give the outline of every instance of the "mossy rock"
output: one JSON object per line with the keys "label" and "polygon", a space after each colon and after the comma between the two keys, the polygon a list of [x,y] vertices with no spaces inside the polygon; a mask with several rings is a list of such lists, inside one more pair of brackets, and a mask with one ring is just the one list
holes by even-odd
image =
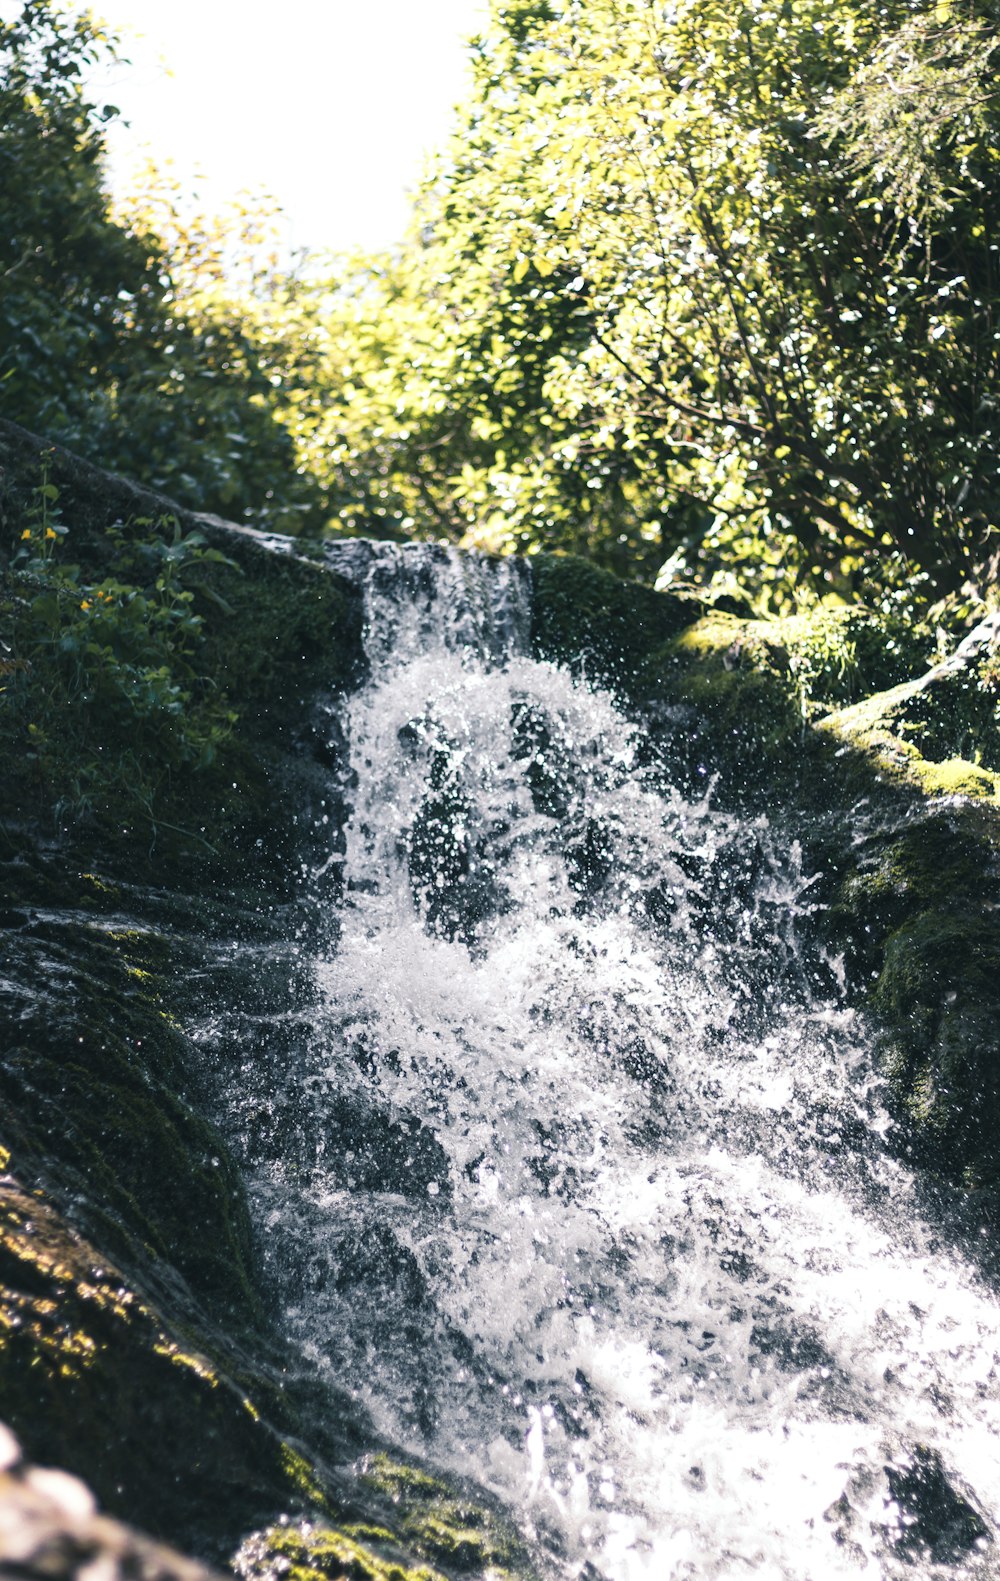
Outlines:
{"label": "mossy rock", "polygon": [[635,690],[651,653],[696,616],[698,606],[684,598],[656,592],[647,586],[626,582],[575,555],[542,554],[532,558],[532,650],[536,656],[561,664],[599,684]]}
{"label": "mossy rock", "polygon": [[[789,797],[829,804],[830,794],[843,809],[880,786],[925,796],[996,797],[1000,777],[983,763],[995,761],[993,694],[975,679],[978,671],[945,666],[920,675],[928,635],[919,629],[911,633],[860,608],[822,608],[779,620],[751,620],[714,610],[690,625],[657,653],[647,672],[656,676],[650,699],[680,712],[676,757],[690,775],[718,774],[723,795],[776,801]],[[888,689],[838,707],[846,699],[893,682]],[[900,723],[905,713],[913,731]]]}
{"label": "mossy rock", "polygon": [[243,1545],[236,1559],[237,1573],[247,1581],[267,1581],[277,1573],[291,1581],[448,1581],[441,1572],[396,1549],[390,1533],[374,1528],[359,1527],[360,1536],[343,1529],[309,1522],[298,1525],[275,1526]]}
{"label": "mossy rock", "polygon": [[900,827],[869,835],[851,872],[842,880],[827,916],[828,933],[845,949],[848,974],[881,1028],[890,1100],[901,1124],[900,1141],[913,1157],[954,1183],[976,1188],[1000,1186],[1000,1019],[997,1014],[1000,953],[1000,825],[987,809],[971,805],[914,816]]}
{"label": "mossy rock", "polygon": [[732,687],[756,675],[792,707],[798,719],[809,719],[920,672],[926,665],[927,633],[907,630],[900,622],[886,620],[861,607],[820,606],[811,611],[776,619],[747,619],[715,609],[704,614],[679,636],[663,658],[671,658],[688,674],[701,669],[705,676],[738,676]]}
{"label": "mossy rock", "polygon": [[367,1507],[364,1519],[347,1513],[335,1524],[311,1521],[297,1525],[286,1523],[257,1534],[244,1545],[235,1563],[245,1581],[262,1581],[278,1567],[292,1581],[463,1581],[468,1576],[496,1581],[537,1581],[538,1574],[529,1552],[502,1509],[477,1488],[381,1453],[363,1461],[354,1504]]}
{"label": "mossy rock", "polygon": [[865,754],[887,778],[931,796],[956,795],[994,799],[1000,795],[1000,733],[993,679],[985,683],[979,675],[985,664],[958,668],[942,667],[834,713],[822,723],[822,729],[857,753]]}
{"label": "mossy rock", "polygon": [[251,1232],[242,1184],[223,1140],[184,1098],[191,1060],[182,1031],[173,1021],[168,987],[170,949],[165,939],[146,930],[108,927],[76,913],[28,916],[8,937],[6,970],[0,998],[4,1029],[0,1066],[0,1140],[15,1151],[18,1167],[46,1181],[72,1201],[111,1252],[145,1268],[147,1278],[183,1273],[195,1298],[209,1311],[243,1327],[261,1315],[250,1281]]}
{"label": "mossy rock", "polygon": [[360,1480],[362,1485],[389,1498],[397,1533],[419,1553],[458,1575],[488,1573],[497,1577],[527,1578],[536,1576],[529,1554],[509,1518],[498,1504],[487,1502],[481,1490],[383,1454],[369,1458]]}
{"label": "mossy rock", "polygon": [[[0,1177],[0,1397],[4,1417],[32,1458],[84,1477],[108,1511],[207,1556],[221,1558],[242,1533],[278,1508],[303,1508],[292,1450],[215,1361],[136,1293],[125,1275],[61,1218],[43,1193],[24,1191],[11,1176]],[[9,1155],[0,1148],[0,1171],[9,1165]]]}

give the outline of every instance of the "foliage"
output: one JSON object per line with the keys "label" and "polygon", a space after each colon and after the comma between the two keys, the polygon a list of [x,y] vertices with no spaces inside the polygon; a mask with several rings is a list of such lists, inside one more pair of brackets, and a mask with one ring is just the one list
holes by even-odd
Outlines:
{"label": "foliage", "polygon": [[736,12],[720,0],[497,0],[472,51],[473,83],[453,140],[419,196],[411,239],[397,257],[288,260],[275,207],[244,194],[223,217],[200,216],[168,173],[147,171],[139,194],[112,210],[102,185],[103,126],[117,112],[87,100],[84,73],[116,46],[105,30],[49,0],[26,0],[19,21],[0,28],[0,321],[0,410],[188,503],[282,529],[444,537],[490,549],[571,551],[629,577],[738,597],[760,613],[784,613],[832,594],[897,613],[947,598],[954,617],[979,607],[996,572],[1000,461],[996,408],[1000,335],[998,8],[994,0],[751,0]]}
{"label": "foliage", "polygon": [[225,558],[195,532],[183,533],[174,518],[135,522],[137,535],[129,539],[118,524],[108,529],[111,573],[92,578],[67,558],[72,536],[60,518],[58,490],[44,474],[11,561],[0,609],[4,656],[0,665],[0,733],[38,783],[60,786],[63,816],[94,812],[96,801],[151,807],[164,777],[209,765],[229,735],[236,715],[200,686],[196,662],[204,619],[191,608],[200,570]]}
{"label": "foliage", "polygon": [[235,289],[220,290],[221,258],[259,254],[268,216],[248,213],[246,205],[219,221],[182,221],[169,182],[146,178],[144,202],[114,215],[103,184],[104,128],[118,113],[114,106],[91,103],[83,79],[115,53],[115,39],[86,12],[71,12],[53,0],[26,0],[17,20],[0,26],[0,413],[198,508],[245,516],[290,530],[320,525],[320,494],[310,478],[298,470],[293,440],[276,415],[276,384],[249,304],[266,291],[268,271],[261,265]]}
{"label": "foliage", "polygon": [[890,602],[988,581],[999,511],[994,397],[998,368],[998,101],[992,71],[998,21],[991,4],[919,6],[863,0],[759,0],[737,12],[716,0],[495,0],[489,27],[474,48],[475,85],[450,152],[420,201],[419,227],[402,270],[374,282],[380,310],[396,326],[388,376],[397,400],[383,402],[390,474],[418,482],[444,530],[496,546],[577,548],[628,574],[650,576],[669,557],[668,579],[732,575],[750,584],[759,606],[785,606],[800,592],[887,590]]}

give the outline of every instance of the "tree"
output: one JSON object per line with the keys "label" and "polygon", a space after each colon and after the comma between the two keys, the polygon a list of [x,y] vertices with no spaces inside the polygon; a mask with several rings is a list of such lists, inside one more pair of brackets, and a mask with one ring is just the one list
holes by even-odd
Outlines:
{"label": "tree", "polygon": [[[917,6],[906,0],[761,0],[737,12],[716,0],[496,0],[489,30],[474,46],[474,88],[449,154],[423,197],[405,288],[423,312],[392,354],[399,456],[428,441],[428,414],[449,418],[433,461],[437,487],[455,527],[470,532],[483,501],[492,505],[495,541],[522,546],[569,543],[646,576],[670,553],[675,571],[711,575],[751,556],[750,580],[780,596],[793,583],[848,590],[866,575],[947,590],[970,578],[983,586],[1000,517],[996,419],[1000,120],[992,70],[998,22],[991,6]],[[888,85],[901,57],[910,60],[908,88]],[[908,175],[892,152],[906,142]],[[925,120],[912,132],[915,96]]]}
{"label": "tree", "polygon": [[264,307],[280,276],[276,261],[257,263],[270,215],[241,211],[225,223],[186,221],[169,183],[152,182],[144,204],[115,215],[103,183],[104,130],[118,110],[91,102],[83,84],[94,66],[115,56],[115,39],[86,13],[71,14],[54,0],[26,0],[16,21],[0,24],[0,414],[66,443],[85,456],[172,494],[185,504],[292,530],[321,526],[326,515],[321,490],[299,466],[294,437],[278,415],[280,379],[268,360],[276,335]]}

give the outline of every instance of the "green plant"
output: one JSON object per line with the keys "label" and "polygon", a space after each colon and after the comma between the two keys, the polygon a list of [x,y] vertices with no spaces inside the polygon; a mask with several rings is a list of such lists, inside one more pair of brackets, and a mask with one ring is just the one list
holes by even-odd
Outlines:
{"label": "green plant", "polygon": [[60,515],[59,492],[44,470],[15,541],[0,614],[5,630],[6,657],[0,690],[0,730],[19,747],[35,793],[49,794],[61,815],[78,817],[112,804],[143,811],[153,823],[160,786],[178,771],[207,768],[229,735],[235,718],[198,670],[204,619],[194,608],[194,583],[209,565],[232,565],[197,532],[184,533],[174,517],[146,519],[108,530],[103,566],[88,571],[67,556],[73,537]]}

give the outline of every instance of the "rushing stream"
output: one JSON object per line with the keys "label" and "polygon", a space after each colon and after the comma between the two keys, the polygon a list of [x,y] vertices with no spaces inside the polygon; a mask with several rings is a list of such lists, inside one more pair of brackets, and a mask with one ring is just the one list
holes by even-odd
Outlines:
{"label": "rushing stream", "polygon": [[[313,1004],[229,1095],[271,1279],[303,1360],[360,1398],[385,1437],[494,1489],[567,1578],[597,1574],[612,1581],[994,1575],[1000,1482],[998,1301],[921,1219],[914,1182],[883,1144],[888,1125],[865,1027],[841,1002],[837,964],[806,942],[813,880],[780,828],[715,810],[708,763],[702,800],[686,800],[671,786],[670,766],[607,695],[528,655],[528,570],[435,549],[355,544],[335,551],[337,567],[366,585],[370,677],[341,718],[350,758],[346,827],[313,880],[317,896],[342,891],[315,959]],[[255,1145],[262,1102],[270,1113],[269,1146]]]}

